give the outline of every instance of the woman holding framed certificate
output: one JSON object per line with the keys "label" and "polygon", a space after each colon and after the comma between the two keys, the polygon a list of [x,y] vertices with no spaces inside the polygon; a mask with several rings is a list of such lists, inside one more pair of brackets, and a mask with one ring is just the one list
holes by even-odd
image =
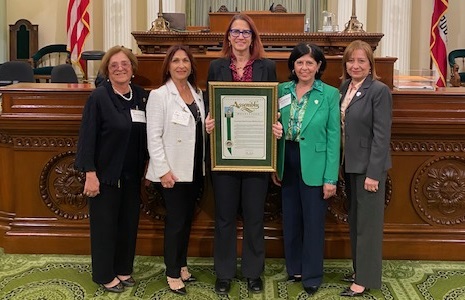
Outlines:
{"label": "woman holding framed certificate", "polygon": [[[238,212],[242,215],[243,229],[242,256],[241,268],[243,277],[247,278],[248,288],[251,292],[257,293],[263,291],[263,283],[260,277],[264,269],[265,250],[264,235],[264,209],[270,175],[264,172],[230,171],[212,171],[212,179],[215,201],[215,228],[214,261],[217,278],[215,285],[215,289],[218,294],[227,294],[230,289],[232,279],[236,276],[237,254],[237,233],[236,224]],[[268,59],[264,58],[264,49],[255,25],[251,18],[244,14],[236,14],[231,20],[225,33],[221,58],[214,60],[210,63],[207,81],[240,82],[277,82],[275,63]],[[215,126],[214,120],[207,114],[206,125],[206,133],[211,133]],[[275,136],[279,138],[282,133],[282,125],[274,123],[272,129]]]}

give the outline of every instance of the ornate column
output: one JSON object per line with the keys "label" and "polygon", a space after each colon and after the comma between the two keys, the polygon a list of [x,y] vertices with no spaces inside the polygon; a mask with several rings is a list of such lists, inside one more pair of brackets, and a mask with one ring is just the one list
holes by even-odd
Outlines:
{"label": "ornate column", "polygon": [[[147,29],[149,29],[152,27],[152,23],[156,18],[157,20],[159,9],[159,0],[147,0]],[[163,2],[163,6],[162,11],[165,12],[176,12],[176,2],[178,1],[168,0],[164,0]]]}
{"label": "ornate column", "polygon": [[399,58],[393,67],[399,70],[400,73],[404,73],[410,69],[410,47],[411,25],[411,18],[412,0],[390,0],[388,1],[383,1],[382,10],[382,32],[385,34],[380,43],[381,47],[381,56],[391,56]]}
{"label": "ornate column", "polygon": [[[338,4],[337,19],[339,27],[339,30],[343,31],[346,23],[350,20],[352,13],[352,0],[338,0]],[[363,24],[363,28],[366,32],[367,10],[367,0],[356,0],[356,13],[358,21]]]}
{"label": "ornate column", "polygon": [[128,48],[132,48],[131,21],[131,1],[123,0],[104,0],[104,51],[115,45],[122,45]]}

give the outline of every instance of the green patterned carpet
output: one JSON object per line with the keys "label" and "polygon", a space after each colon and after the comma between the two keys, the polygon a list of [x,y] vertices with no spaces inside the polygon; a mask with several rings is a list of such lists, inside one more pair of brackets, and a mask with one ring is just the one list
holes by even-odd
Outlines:
{"label": "green patterned carpet", "polygon": [[[211,258],[192,258],[189,262],[190,271],[200,280],[187,285],[188,296],[178,296],[169,291],[165,279],[162,257],[137,256],[134,277],[137,281],[137,285],[121,294],[106,293],[91,281],[90,266],[90,257],[78,255],[29,255],[5,254],[0,250],[0,299],[43,300],[87,299],[199,299],[203,300],[218,299],[348,299],[338,296],[339,292],[348,285],[339,279],[350,272],[350,260],[326,260],[324,283],[314,297],[308,297],[299,283],[288,284],[284,281],[287,277],[282,259],[267,259],[264,277],[265,291],[260,294],[249,294],[245,280],[239,278],[234,280],[229,296],[217,296],[214,291],[215,275]],[[465,300],[465,262],[399,261],[384,261],[383,286],[381,290],[373,291],[357,299],[460,299]]]}

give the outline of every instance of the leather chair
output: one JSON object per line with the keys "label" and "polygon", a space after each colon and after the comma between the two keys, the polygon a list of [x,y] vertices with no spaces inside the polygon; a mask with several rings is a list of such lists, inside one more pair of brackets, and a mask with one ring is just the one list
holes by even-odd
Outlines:
{"label": "leather chair", "polygon": [[465,86],[465,49],[458,49],[450,52],[448,56],[448,61],[451,69],[451,73],[450,84],[455,87],[462,86],[460,85]]}
{"label": "leather chair", "polygon": [[90,50],[88,51],[83,51],[81,54],[81,59],[86,61],[84,62],[86,62],[84,66],[83,67],[83,72],[84,80],[88,80],[89,79],[88,72],[88,67],[87,65],[89,60],[101,60],[105,54],[105,52],[104,51],[96,50]]}
{"label": "leather chair", "polygon": [[22,61],[9,61],[0,65],[0,82],[4,85],[19,82],[34,82],[34,75],[33,70],[29,63]]}
{"label": "leather chair", "polygon": [[54,83],[78,83],[78,78],[74,69],[71,64],[62,64],[52,68],[51,75],[51,82]]}
{"label": "leather chair", "polygon": [[44,79],[48,82],[50,80],[53,67],[64,63],[70,64],[70,53],[67,49],[67,45],[63,44],[51,44],[53,45],[48,45],[40,49],[31,57],[30,61],[34,71],[34,75],[37,82],[40,82],[40,79]]}

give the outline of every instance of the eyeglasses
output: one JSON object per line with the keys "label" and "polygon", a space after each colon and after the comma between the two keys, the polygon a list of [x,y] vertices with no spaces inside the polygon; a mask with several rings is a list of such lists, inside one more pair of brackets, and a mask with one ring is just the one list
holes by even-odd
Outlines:
{"label": "eyeglasses", "polygon": [[109,69],[114,70],[118,69],[120,67],[124,69],[126,69],[130,67],[131,67],[131,63],[128,61],[122,61],[121,63],[117,63],[115,62],[109,65]]}
{"label": "eyeglasses", "polygon": [[252,35],[252,31],[250,30],[245,30],[241,31],[237,29],[232,29],[229,31],[232,37],[239,37],[241,33],[244,38],[248,38]]}

